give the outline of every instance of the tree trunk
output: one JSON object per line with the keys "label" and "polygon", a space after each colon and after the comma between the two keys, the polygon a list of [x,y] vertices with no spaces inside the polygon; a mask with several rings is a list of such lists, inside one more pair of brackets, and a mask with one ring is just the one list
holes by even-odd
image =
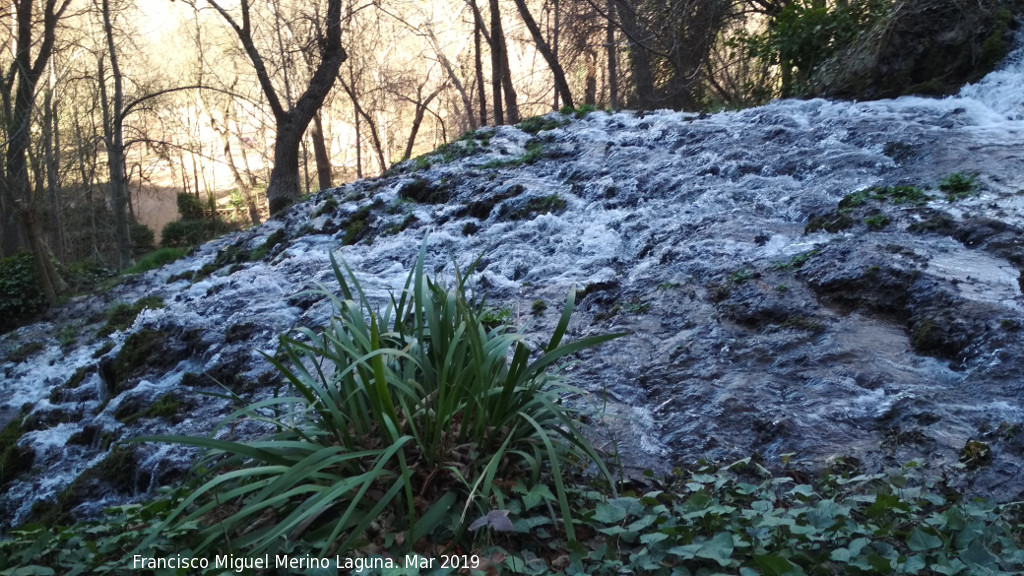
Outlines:
{"label": "tree trunk", "polygon": [[500,53],[502,61],[502,83],[505,101],[505,115],[506,121],[510,124],[516,124],[521,120],[517,103],[517,95],[513,86],[507,52],[507,48],[504,40],[502,40]]}
{"label": "tree trunk", "polygon": [[[382,173],[387,169],[387,163],[384,151],[384,146],[377,128],[377,124],[372,117],[359,103],[354,84],[346,84],[343,79],[338,78],[341,82],[343,90],[348,94],[353,104],[356,114],[356,122],[357,142],[361,143],[360,135],[361,125],[359,118],[362,117],[369,126],[372,146],[378,158],[378,162]],[[360,152],[361,148],[357,148],[357,159],[361,159]]]}
{"label": "tree trunk", "polygon": [[34,259],[34,273],[37,283],[50,303],[55,304],[59,302],[59,296],[68,290],[68,286],[59,274],[53,264],[41,231],[36,223],[35,215],[30,206],[20,212],[21,220],[24,225]]}
{"label": "tree trunk", "polygon": [[618,92],[617,55],[615,36],[615,0],[607,0],[607,17],[606,34],[608,69],[609,97],[609,107],[614,110],[619,109]]}
{"label": "tree trunk", "polygon": [[332,168],[323,131],[321,116],[319,112],[313,116],[312,127],[310,131],[314,152],[318,181],[319,190],[326,190],[333,187],[332,180]]}
{"label": "tree trunk", "polygon": [[124,113],[123,80],[114,43],[112,23],[109,5],[109,0],[102,0],[102,12],[114,91],[112,103],[107,101],[106,82],[101,58],[99,69],[99,80],[104,120],[104,139],[107,151],[111,205],[114,215],[115,236],[118,255],[118,267],[122,269],[129,267],[133,262],[127,211],[127,188],[123,136],[123,117]]}
{"label": "tree trunk", "polygon": [[501,125],[505,123],[504,108],[502,100],[503,63],[501,55],[505,48],[501,24],[500,11],[498,0],[489,0],[491,28],[491,44],[490,48],[492,73],[492,93],[495,125]]}
{"label": "tree trunk", "polygon": [[299,148],[304,127],[299,131],[290,116],[286,121],[279,120],[276,127],[274,153],[274,161],[267,192],[269,207],[271,215],[278,214],[298,200],[302,194],[301,179],[299,173]]}
{"label": "tree trunk", "polygon": [[62,208],[59,196],[59,171],[61,145],[57,112],[57,101],[53,97],[53,90],[55,83],[51,72],[51,88],[46,92],[44,106],[44,126],[43,135],[46,187],[50,208],[51,220],[50,224],[58,255],[64,257],[67,252],[67,246],[62,215]]}
{"label": "tree trunk", "polygon": [[480,107],[479,112],[480,126],[487,126],[487,105],[486,86],[483,71],[482,59],[481,38],[486,28],[484,24],[475,0],[469,0],[470,5],[474,16],[474,55],[475,73]]}
{"label": "tree trunk", "polygon": [[597,53],[593,50],[588,48],[585,53],[586,65],[585,93],[584,104],[591,106],[596,106],[597,84]]}

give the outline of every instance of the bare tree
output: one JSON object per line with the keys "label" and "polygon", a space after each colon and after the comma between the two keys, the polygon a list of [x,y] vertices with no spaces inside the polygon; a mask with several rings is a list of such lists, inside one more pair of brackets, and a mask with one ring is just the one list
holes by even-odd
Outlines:
{"label": "bare tree", "polygon": [[299,97],[294,105],[286,109],[270,77],[263,57],[254,41],[249,0],[240,0],[241,25],[217,0],[208,0],[209,4],[213,7],[235,32],[256,73],[261,88],[275,120],[274,166],[271,172],[267,195],[271,215],[278,214],[300,198],[302,191],[299,172],[299,149],[307,126],[322,106],[337,77],[341,64],[348,58],[341,44],[341,0],[327,0],[326,18],[322,30],[318,27],[316,40],[320,55],[320,61],[308,82],[307,88]]}
{"label": "bare tree", "polygon": [[538,50],[544,58],[552,72],[554,79],[555,88],[561,99],[567,106],[574,107],[573,99],[562,68],[555,53],[544,38],[540,29],[529,10],[525,0],[514,0],[521,17],[526,25],[532,36]]}

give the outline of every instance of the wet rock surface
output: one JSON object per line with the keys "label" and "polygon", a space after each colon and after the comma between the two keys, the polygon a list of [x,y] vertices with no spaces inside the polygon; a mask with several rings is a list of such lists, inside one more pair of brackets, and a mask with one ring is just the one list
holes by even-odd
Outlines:
{"label": "wet rock surface", "polygon": [[[598,445],[630,466],[660,469],[701,458],[730,459],[760,453],[771,463],[788,453],[811,467],[841,458],[874,469],[920,457],[978,493],[1006,500],[1024,490],[1024,299],[1022,292],[1024,205],[1024,123],[1020,112],[1021,72],[1015,61],[985,84],[943,101],[913,98],[865,103],[780,101],[760,108],[719,114],[598,112],[535,135],[511,127],[487,128],[418,163],[410,160],[386,176],[322,192],[265,225],[206,244],[189,257],[122,283],[105,294],[73,300],[38,323],[0,337],[0,416],[23,423],[11,457],[31,454],[31,467],[6,482],[0,504],[7,526],[25,520],[37,499],[48,513],[83,515],[144,494],[186,473],[195,452],[160,444],[135,445],[130,453],[115,452],[126,438],[154,433],[207,434],[233,409],[227,390],[248,400],[267,398],[281,384],[271,364],[279,332],[329,323],[331,301],[310,289],[334,285],[330,254],[343,259],[357,272],[368,295],[384,304],[390,291],[400,290],[425,233],[430,232],[428,271],[451,280],[453,254],[462,267],[480,257],[475,288],[512,317],[538,345],[546,341],[571,286],[577,287],[577,309],[568,337],[624,331],[631,335],[578,358],[564,373],[591,396],[568,399],[595,410],[587,419]],[[164,306],[143,307],[130,326],[100,336],[112,303],[134,303],[157,296]],[[953,195],[939,187],[956,174],[974,179],[969,193]],[[971,441],[985,443],[989,455],[983,463],[963,453]],[[844,217],[843,227],[808,226],[815,217]],[[24,358],[9,355],[28,341],[43,344]],[[244,427],[218,430],[220,437],[253,434]],[[81,476],[74,501],[57,498]],[[75,330],[74,344],[62,346],[58,334]]]}

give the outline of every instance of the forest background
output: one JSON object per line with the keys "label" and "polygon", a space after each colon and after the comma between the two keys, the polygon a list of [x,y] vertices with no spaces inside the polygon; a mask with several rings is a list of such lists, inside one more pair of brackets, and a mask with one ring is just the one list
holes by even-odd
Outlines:
{"label": "forest background", "polygon": [[941,94],[983,74],[1006,52],[1014,3],[945,0],[511,0],[319,0],[11,0],[0,7],[0,268],[0,330],[91,284],[103,274],[129,269],[140,257],[155,250],[157,231],[164,250],[183,250],[230,229],[256,224],[307,194],[358,178],[381,175],[394,165],[485,125],[514,124],[529,116],[566,108],[719,110],[752,106],[780,96],[886,97],[907,92]]}

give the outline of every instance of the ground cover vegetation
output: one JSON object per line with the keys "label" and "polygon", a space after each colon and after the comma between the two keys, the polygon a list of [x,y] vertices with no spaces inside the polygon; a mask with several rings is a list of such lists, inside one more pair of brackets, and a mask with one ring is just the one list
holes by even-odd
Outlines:
{"label": "ground cover vegetation", "polygon": [[[911,574],[1012,575],[1024,570],[1024,503],[997,504],[960,495],[914,461],[886,473],[860,474],[852,460],[837,460],[832,470],[812,475],[785,464],[772,473],[755,457],[724,465],[701,462],[689,470],[677,469],[670,477],[632,483],[615,492],[604,482],[574,477],[564,496],[572,511],[575,540],[566,535],[550,477],[531,486],[522,479],[501,483],[502,511],[484,518],[476,532],[463,535],[456,549],[448,531],[436,525],[421,534],[442,540],[449,545],[418,550],[423,559],[455,550],[475,558],[475,569],[422,572],[416,569],[397,571],[403,574],[615,574],[690,575]],[[136,573],[125,566],[130,555],[200,557],[207,533],[199,522],[166,522],[193,488],[183,486],[149,502],[110,508],[102,520],[63,526],[28,525],[12,532],[0,545],[0,566],[5,574],[35,574]],[[386,546],[362,541],[347,554],[367,558],[403,558],[402,541],[411,533],[390,527],[375,535]],[[280,547],[293,555],[319,555],[323,543],[299,538]]]}

